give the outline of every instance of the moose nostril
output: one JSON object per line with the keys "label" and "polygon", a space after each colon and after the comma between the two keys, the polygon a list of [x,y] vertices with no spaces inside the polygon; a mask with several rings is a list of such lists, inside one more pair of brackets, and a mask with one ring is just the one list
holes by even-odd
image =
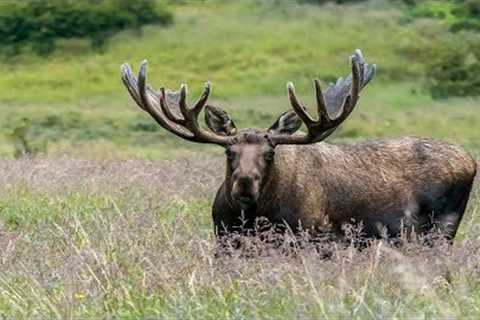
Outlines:
{"label": "moose nostril", "polygon": [[252,178],[247,176],[243,176],[243,177],[238,178],[238,182],[243,186],[247,186],[247,187],[251,185],[253,181],[253,179]]}
{"label": "moose nostril", "polygon": [[260,175],[256,174],[253,176],[253,180],[255,181],[259,181],[260,179]]}

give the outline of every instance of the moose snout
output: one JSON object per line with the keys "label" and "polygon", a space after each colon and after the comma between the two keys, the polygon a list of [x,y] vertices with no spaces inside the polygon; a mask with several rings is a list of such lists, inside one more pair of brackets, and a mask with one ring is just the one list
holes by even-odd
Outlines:
{"label": "moose snout", "polygon": [[234,179],[232,191],[232,198],[237,202],[243,206],[249,205],[255,203],[258,198],[258,188],[259,182],[258,184],[259,178],[255,175],[235,175]]}
{"label": "moose snout", "polygon": [[237,179],[237,183],[243,188],[248,189],[253,185],[253,181],[254,181],[253,177],[247,176],[242,176],[244,177],[240,177]]}

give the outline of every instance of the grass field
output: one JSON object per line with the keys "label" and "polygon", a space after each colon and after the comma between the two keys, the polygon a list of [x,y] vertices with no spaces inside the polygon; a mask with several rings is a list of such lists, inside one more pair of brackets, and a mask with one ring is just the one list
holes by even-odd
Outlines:
{"label": "grass field", "polygon": [[472,201],[453,249],[441,244],[434,248],[427,248],[417,244],[407,244],[398,250],[379,240],[363,251],[329,244],[334,256],[325,260],[315,248],[291,248],[287,242],[278,249],[257,244],[254,239],[243,239],[246,249],[234,252],[231,256],[215,257],[216,249],[210,218],[210,202],[223,174],[216,168],[222,165],[223,159],[203,159],[195,160],[140,161],[23,160],[0,162],[0,213],[2,217],[1,236],[0,311],[5,318],[79,318],[240,319],[260,318],[265,319],[335,319],[349,317],[361,319],[395,318],[399,319],[426,318],[477,318],[479,314],[480,231],[478,227],[479,200]]}
{"label": "grass field", "polygon": [[[317,76],[325,83],[349,73],[348,58],[355,48],[361,48],[368,62],[379,64],[378,74],[362,94],[359,106],[348,120],[328,141],[335,143],[347,143],[372,138],[412,135],[429,136],[457,143],[480,158],[479,98],[431,99],[424,85],[424,67],[441,48],[446,27],[435,21],[422,18],[406,24],[400,9],[384,1],[370,1],[357,5],[295,5],[286,0],[256,1],[213,1],[173,6],[175,24],[168,28],[147,25],[140,34],[129,31],[116,35],[102,52],[91,51],[89,44],[81,40],[62,41],[54,54],[46,58],[26,53],[0,62],[0,317],[8,319],[56,318],[69,319],[119,318],[184,319],[279,319],[478,318],[480,314],[480,238],[479,221],[480,202],[478,182],[456,241],[452,249],[440,243],[435,249],[412,243],[396,249],[381,240],[362,251],[329,243],[328,248],[334,254],[327,260],[312,246],[294,247],[288,238],[280,249],[257,244],[255,239],[242,239],[247,249],[217,258],[210,214],[212,199],[223,177],[224,162],[221,148],[185,143],[167,133],[136,108],[120,82],[119,65],[129,61],[136,71],[140,61],[148,57],[150,82],[157,87],[164,84],[174,88],[185,81],[191,87],[190,101],[194,101],[206,79],[213,81],[213,103],[229,111],[238,127],[269,127],[288,106],[285,83],[293,80],[303,101],[313,109],[312,79]],[[13,159],[19,149],[18,132],[24,131],[29,144],[39,146],[40,154],[35,158]]]}

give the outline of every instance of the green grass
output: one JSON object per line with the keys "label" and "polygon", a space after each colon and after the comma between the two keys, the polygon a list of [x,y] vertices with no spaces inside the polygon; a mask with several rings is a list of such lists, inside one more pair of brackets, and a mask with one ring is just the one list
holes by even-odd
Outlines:
{"label": "green grass", "polygon": [[[182,142],[159,128],[144,114],[139,113],[119,80],[119,64],[130,61],[135,70],[145,57],[150,61],[149,81],[157,87],[163,84],[175,89],[183,82],[190,84],[190,101],[195,100],[205,80],[211,80],[214,86],[212,101],[230,111],[240,127],[267,127],[288,107],[285,84],[293,80],[302,96],[312,96],[312,78],[320,77],[325,84],[349,72],[348,59],[355,48],[361,48],[369,62],[378,63],[379,73],[363,94],[360,109],[346,124],[339,136],[353,139],[363,137],[382,137],[396,135],[429,135],[454,141],[476,148],[478,144],[473,136],[479,117],[475,111],[476,100],[449,100],[440,103],[432,101],[423,88],[423,72],[426,63],[441,50],[445,26],[436,21],[422,20],[402,25],[401,10],[386,4],[365,3],[358,5],[299,6],[287,1],[268,1],[260,3],[253,1],[217,1],[213,3],[174,6],[176,22],[172,27],[146,26],[141,33],[123,32],[113,38],[103,52],[92,52],[88,44],[78,40],[63,41],[54,54],[46,59],[28,54],[10,58],[0,64],[1,77],[0,82],[0,156],[12,157],[15,147],[10,134],[27,118],[32,122],[28,137],[34,143],[48,146],[44,151],[53,157],[64,154],[79,158],[172,158],[197,152],[215,152],[216,149]],[[382,29],[381,33],[370,30]]]}
{"label": "green grass", "polygon": [[[186,142],[170,134],[160,127],[146,114],[138,110],[125,95],[121,105],[106,108],[100,99],[77,110],[72,106],[59,107],[26,105],[15,109],[4,110],[4,131],[9,133],[21,123],[21,119],[27,116],[31,122],[30,139],[34,141],[46,141],[48,154],[53,157],[64,154],[79,158],[101,159],[106,158],[134,158],[169,159],[194,153],[220,154],[220,148]],[[388,85],[373,81],[365,90],[357,109],[347,121],[329,140],[333,142],[348,142],[371,138],[389,137],[406,135],[429,136],[461,144],[474,153],[480,150],[478,127],[480,116],[478,112],[478,99],[452,99],[441,101],[435,101],[421,91],[417,91],[416,86],[405,82]],[[282,112],[290,108],[286,95],[275,97],[242,97],[225,100],[215,100],[215,104],[223,107],[233,118],[238,127],[255,127],[268,128]],[[0,141],[0,154],[8,157],[12,157],[14,144],[6,134]],[[311,88],[298,88],[299,95],[305,103],[313,112],[314,106]]]}
{"label": "green grass", "polygon": [[[182,82],[190,83],[196,93],[206,79],[219,84],[216,88],[216,96],[224,98],[255,95],[279,95],[288,80],[304,83],[317,76],[330,81],[344,73],[348,58],[355,48],[362,48],[369,59],[379,64],[381,72],[378,76],[384,79],[408,79],[422,74],[424,63],[430,58],[424,51],[430,49],[440,49],[438,41],[431,34],[438,35],[444,30],[442,26],[433,23],[425,25],[422,31],[415,25],[399,26],[400,12],[394,9],[365,10],[363,6],[331,7],[280,5],[247,6],[250,1],[242,1],[238,4],[217,2],[193,7],[178,7],[176,11],[176,24],[170,28],[154,26],[144,28],[141,35],[130,32],[122,33],[114,38],[104,53],[93,53],[84,48],[81,41],[67,43],[47,60],[29,55],[17,57],[1,66],[0,96],[4,102],[23,103],[53,103],[64,102],[77,104],[79,100],[87,100],[93,96],[107,96],[117,99],[123,93],[119,80],[119,64],[129,62],[136,67],[145,57],[150,61],[152,82],[176,88]],[[368,32],[380,26],[383,33]]]}
{"label": "green grass", "polygon": [[[408,319],[421,317],[434,318],[477,318],[479,314],[479,244],[478,213],[480,209],[478,194],[470,204],[454,246],[450,249],[443,245],[431,248],[412,243],[396,249],[379,240],[362,252],[350,247],[327,247],[334,252],[330,259],[322,259],[318,251],[309,247],[292,249],[288,241],[275,250],[253,238],[242,239],[245,247],[229,256],[217,256],[210,215],[211,199],[222,174],[217,169],[209,173],[207,168],[218,166],[218,161],[204,161],[188,167],[181,161],[151,163],[161,168],[155,172],[149,164],[140,161],[116,162],[53,161],[23,160],[10,163],[0,163],[0,173],[5,177],[0,192],[0,207],[1,231],[0,314],[7,319],[54,318],[73,318],[238,319],[326,319],[350,318],[361,319],[391,318]],[[162,176],[172,171],[178,172],[171,181]],[[208,175],[215,181],[204,184]]]}

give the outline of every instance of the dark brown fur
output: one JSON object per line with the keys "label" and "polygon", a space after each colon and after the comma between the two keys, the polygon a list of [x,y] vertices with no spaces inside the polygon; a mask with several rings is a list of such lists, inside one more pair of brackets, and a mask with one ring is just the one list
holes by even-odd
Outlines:
{"label": "dark brown fur", "polygon": [[276,147],[274,159],[268,163],[263,160],[262,153],[268,146],[268,140],[257,132],[245,134],[234,147],[246,151],[249,155],[241,159],[247,159],[251,171],[262,164],[260,189],[257,198],[247,205],[239,203],[232,198],[233,177],[232,159],[228,160],[226,179],[218,191],[213,208],[213,218],[216,231],[219,235],[236,230],[252,228],[256,218],[264,217],[274,224],[287,224],[292,230],[305,229],[316,232],[329,232],[342,235],[342,225],[346,223],[362,223],[365,236],[380,236],[385,233],[390,236],[399,236],[403,226],[418,233],[424,233],[438,226],[450,240],[454,237],[464,212],[476,170],[476,164],[470,155],[456,145],[424,138],[405,138],[371,141],[348,145],[334,145],[321,142],[309,145],[283,145]]}
{"label": "dark brown fur", "polygon": [[[211,90],[210,83],[206,84],[200,99],[190,108],[186,103],[186,86],[182,85],[179,92],[173,92],[162,87],[158,92],[146,84],[146,61],[142,62],[137,79],[127,63],[121,66],[122,80],[134,101],[168,131],[188,141],[215,144],[226,148],[227,160],[226,179],[218,191],[213,208],[213,218],[216,232],[219,236],[236,230],[253,229],[257,218],[265,218],[273,224],[287,226],[294,231],[307,230],[316,233],[327,233],[341,236],[343,224],[361,224],[365,236],[399,236],[403,231],[421,233],[437,228],[449,239],[453,239],[463,216],[476,171],[476,163],[465,151],[455,145],[423,138],[406,138],[372,141],[349,145],[332,145],[320,142],[330,135],[351,113],[357,104],[360,92],[374,76],[377,67],[366,63],[361,51],[356,49],[350,59],[351,73],[331,84],[323,91],[318,79],[314,80],[317,117],[312,117],[296,96],[293,84],[287,83],[288,96],[293,111],[283,113],[268,130],[247,129],[238,131],[231,117],[222,109],[206,104]],[[204,108],[208,130],[198,123],[198,116]],[[307,133],[295,133],[303,123]]]}

